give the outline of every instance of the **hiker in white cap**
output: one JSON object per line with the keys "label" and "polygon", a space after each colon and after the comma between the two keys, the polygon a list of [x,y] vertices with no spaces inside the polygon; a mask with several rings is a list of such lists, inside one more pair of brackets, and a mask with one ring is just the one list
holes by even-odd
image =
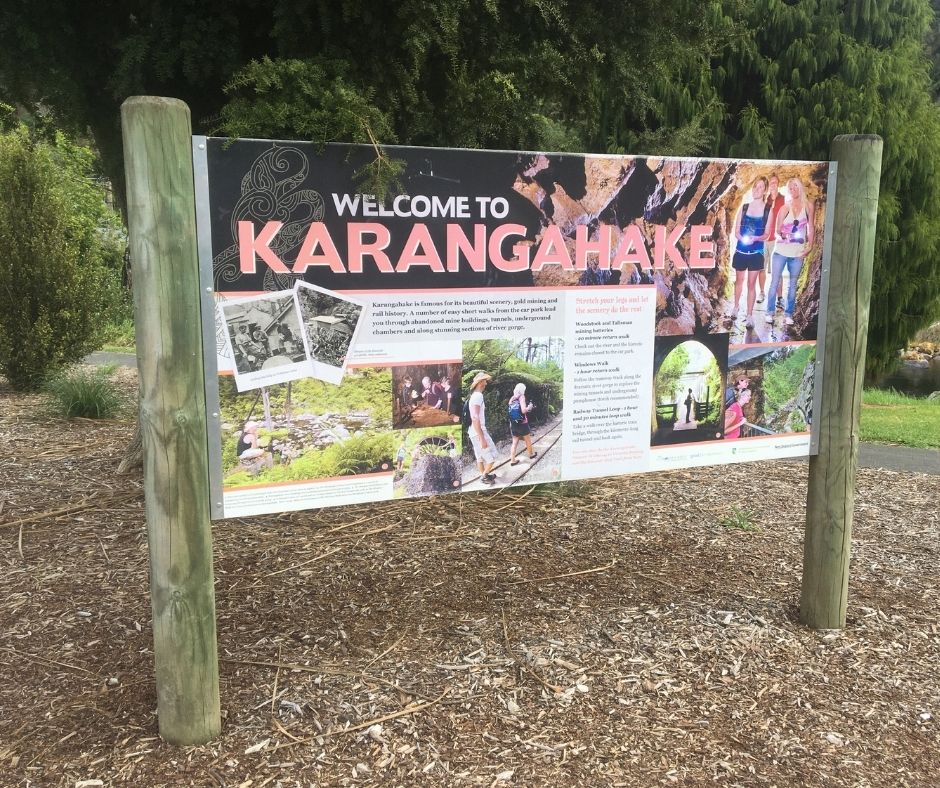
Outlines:
{"label": "hiker in white cap", "polygon": [[491,485],[495,484],[496,478],[492,471],[497,459],[495,444],[486,427],[485,414],[485,406],[483,392],[491,379],[490,375],[484,372],[478,372],[470,385],[469,409],[471,420],[468,431],[469,436],[481,475],[481,480],[484,484]]}

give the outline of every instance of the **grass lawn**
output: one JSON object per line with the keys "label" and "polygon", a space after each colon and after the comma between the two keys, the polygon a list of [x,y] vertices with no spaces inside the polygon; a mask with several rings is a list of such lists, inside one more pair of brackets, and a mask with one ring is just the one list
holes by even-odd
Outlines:
{"label": "grass lawn", "polygon": [[126,317],[113,320],[106,325],[101,337],[102,346],[98,349],[105,352],[120,353],[135,353],[135,331],[132,318]]}
{"label": "grass lawn", "polygon": [[940,399],[931,400],[875,389],[864,390],[860,424],[860,437],[862,441],[905,445],[922,448],[940,448]]}

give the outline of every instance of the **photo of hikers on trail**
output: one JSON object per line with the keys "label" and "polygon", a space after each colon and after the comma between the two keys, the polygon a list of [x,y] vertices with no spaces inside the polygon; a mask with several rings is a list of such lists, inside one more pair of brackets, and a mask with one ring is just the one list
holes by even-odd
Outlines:
{"label": "photo of hikers on trail", "polygon": [[720,335],[705,335],[698,337],[656,337],[654,351],[654,405],[651,417],[651,446],[664,445],[719,439],[722,435],[722,393],[728,354],[727,337]]}
{"label": "photo of hikers on trail", "polygon": [[392,471],[400,436],[392,430],[390,401],[391,373],[385,367],[350,370],[339,386],[308,378],[239,393],[230,377],[220,377],[221,437],[224,489],[231,489],[247,485],[332,478],[351,475]]}
{"label": "photo of hikers on trail", "polygon": [[807,433],[810,429],[813,417],[813,397],[816,348],[814,344],[739,348],[729,355],[729,367],[725,396],[724,439],[769,437],[783,433]]}
{"label": "photo of hikers on trail", "polygon": [[397,366],[392,368],[393,382],[393,426],[397,429],[459,424],[462,405],[461,388],[462,365],[458,362],[417,365]]}
{"label": "photo of hikers on trail", "polygon": [[561,477],[561,440],[563,421],[563,394],[564,340],[559,337],[528,337],[520,340],[478,340],[463,342],[463,402],[461,419],[464,436],[462,460],[462,490],[473,490],[524,483],[559,481]]}
{"label": "photo of hikers on trail", "polygon": [[451,492],[460,488],[462,437],[459,424],[418,429],[401,430],[395,454],[394,497],[411,497]]}

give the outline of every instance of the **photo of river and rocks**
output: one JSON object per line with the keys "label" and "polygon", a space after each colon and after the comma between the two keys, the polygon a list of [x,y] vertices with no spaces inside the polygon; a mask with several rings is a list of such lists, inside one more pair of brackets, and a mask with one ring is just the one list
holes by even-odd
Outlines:
{"label": "photo of river and rocks", "polygon": [[221,433],[224,488],[229,489],[247,485],[319,479],[392,470],[399,441],[398,433],[392,430],[391,397],[391,372],[386,368],[349,369],[340,386],[308,378],[239,394],[231,377],[219,377],[222,422]]}

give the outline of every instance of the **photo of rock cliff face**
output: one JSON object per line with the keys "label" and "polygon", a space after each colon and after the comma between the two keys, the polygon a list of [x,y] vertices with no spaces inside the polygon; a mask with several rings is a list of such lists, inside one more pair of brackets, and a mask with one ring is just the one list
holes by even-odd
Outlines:
{"label": "photo of rock cliff face", "polygon": [[[694,160],[651,157],[592,157],[534,154],[521,161],[513,188],[540,212],[543,231],[532,246],[537,246],[549,225],[558,226],[572,261],[575,257],[575,238],[580,226],[590,242],[597,242],[603,225],[612,228],[609,259],[592,258],[586,270],[566,270],[557,264],[532,273],[535,286],[607,285],[648,284],[657,287],[657,335],[730,334],[731,345],[815,339],[818,316],[821,264],[824,236],[827,165],[823,163]],[[787,185],[791,178],[801,182],[812,219],[812,243],[808,245],[796,279],[795,306],[791,323],[782,315],[772,322],[766,320],[771,302],[766,292],[771,280],[772,245],[778,241],[776,223],[781,211],[786,212],[791,200]],[[754,201],[754,183],[765,178],[762,198],[768,205],[764,222],[763,277],[753,283],[754,302],[748,310],[750,282],[745,283],[734,315],[735,275],[731,262],[740,240],[736,234],[738,214]],[[665,236],[676,238],[674,255],[688,262],[690,232],[695,225],[711,228],[709,240],[714,245],[715,265],[709,268],[677,266],[671,254],[656,253],[656,227],[665,227]],[[632,263],[608,267],[629,225],[639,228],[649,260],[665,259],[661,270]],[[789,288],[789,271],[778,277]]]}

